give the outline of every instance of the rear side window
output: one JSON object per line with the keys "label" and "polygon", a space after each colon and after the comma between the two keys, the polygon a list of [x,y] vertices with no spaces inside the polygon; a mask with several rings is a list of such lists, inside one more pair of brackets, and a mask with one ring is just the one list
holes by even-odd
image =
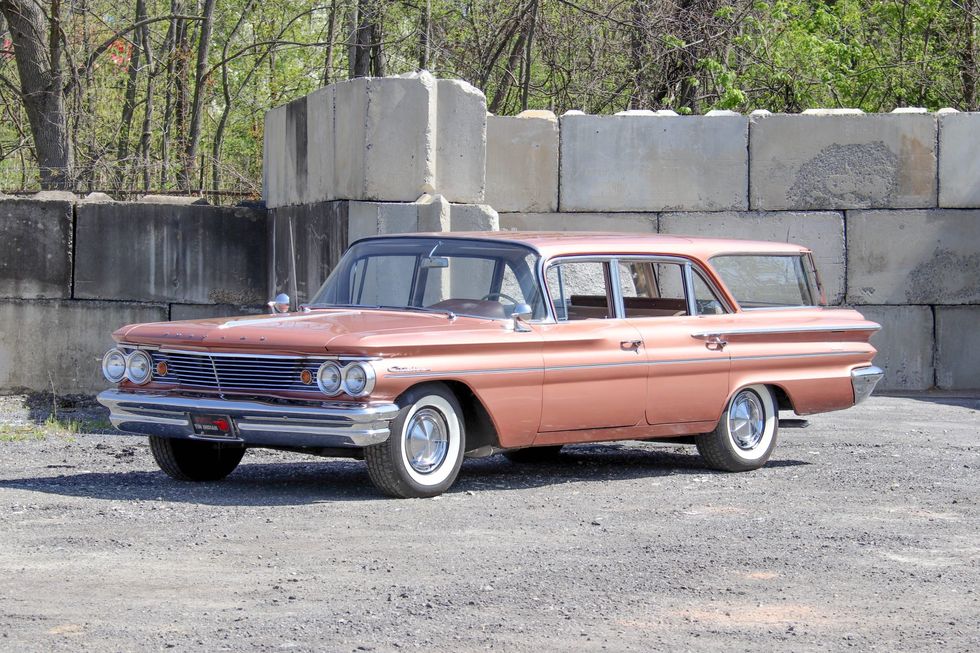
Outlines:
{"label": "rear side window", "polygon": [[806,255],[725,255],[713,257],[710,262],[743,309],[808,306],[817,305],[819,297],[811,281],[812,275],[808,273]]}

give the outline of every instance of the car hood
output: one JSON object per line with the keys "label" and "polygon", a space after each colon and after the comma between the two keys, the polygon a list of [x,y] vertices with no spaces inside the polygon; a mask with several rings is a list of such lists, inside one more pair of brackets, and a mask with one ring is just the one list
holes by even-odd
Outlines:
{"label": "car hood", "polygon": [[383,355],[430,344],[450,345],[454,343],[493,342],[495,332],[502,338],[507,334],[506,322],[461,316],[450,319],[446,314],[366,309],[327,309],[279,315],[251,316],[137,324],[121,328],[113,334],[117,342],[186,349],[238,351],[260,353]]}

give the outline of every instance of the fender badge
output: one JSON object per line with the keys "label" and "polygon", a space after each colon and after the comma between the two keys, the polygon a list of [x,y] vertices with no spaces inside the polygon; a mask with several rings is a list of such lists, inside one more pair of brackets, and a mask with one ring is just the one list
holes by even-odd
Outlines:
{"label": "fender badge", "polygon": [[410,373],[427,372],[431,371],[430,368],[426,368],[410,366],[391,366],[388,368],[388,372],[395,373]]}

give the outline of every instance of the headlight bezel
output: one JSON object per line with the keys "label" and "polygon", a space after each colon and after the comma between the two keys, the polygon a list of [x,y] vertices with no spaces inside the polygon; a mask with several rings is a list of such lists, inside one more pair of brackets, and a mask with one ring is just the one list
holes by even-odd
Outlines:
{"label": "headlight bezel", "polygon": [[[344,374],[343,369],[337,361],[330,360],[321,364],[317,370],[316,381],[318,389],[324,394],[331,397],[336,396],[343,391],[344,381]],[[336,368],[338,377],[338,382],[336,388],[332,390],[324,385],[323,376],[324,370],[331,367]]]}
{"label": "headlight bezel", "polygon": [[[111,383],[119,383],[126,378],[127,364],[127,358],[125,353],[118,348],[113,347],[104,354],[102,361],[102,372],[105,379]],[[117,376],[111,375],[108,370],[109,358],[117,354],[121,360],[122,366],[122,372]]]}
{"label": "headlight bezel", "polygon": [[[126,356],[126,369],[125,378],[130,382],[136,385],[146,385],[152,380],[154,371],[152,356],[144,350],[136,349]],[[133,362],[139,359],[144,360],[146,365],[146,373],[145,378],[137,378],[133,371]]]}
{"label": "headlight bezel", "polygon": [[[354,361],[343,368],[343,387],[344,393],[351,397],[358,398],[367,396],[373,391],[376,380],[376,374],[372,365],[366,361]],[[364,375],[364,385],[359,391],[354,392],[350,386],[349,379],[351,371],[356,369],[361,370]]]}

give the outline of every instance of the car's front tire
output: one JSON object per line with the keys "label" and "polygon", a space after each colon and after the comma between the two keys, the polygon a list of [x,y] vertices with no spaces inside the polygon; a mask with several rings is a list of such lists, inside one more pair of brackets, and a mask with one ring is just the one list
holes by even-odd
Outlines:
{"label": "car's front tire", "polygon": [[456,397],[448,387],[440,383],[431,383],[411,388],[399,399],[400,411],[390,426],[390,435],[387,441],[364,448],[369,475],[374,485],[386,495],[401,498],[420,498],[436,496],[444,492],[455,482],[461,466],[465,449],[465,429],[462,409]]}
{"label": "car's front tire", "polygon": [[224,479],[238,466],[245,452],[245,447],[202,441],[165,438],[150,436],[149,440],[151,452],[160,469],[175,480],[188,481],[216,481]]}
{"label": "car's front tire", "polygon": [[696,446],[702,458],[709,467],[722,471],[737,472],[753,470],[762,467],[769,459],[776,445],[778,429],[778,412],[777,405],[769,388],[763,385],[753,385],[741,389],[733,394],[715,430],[695,437]]}

